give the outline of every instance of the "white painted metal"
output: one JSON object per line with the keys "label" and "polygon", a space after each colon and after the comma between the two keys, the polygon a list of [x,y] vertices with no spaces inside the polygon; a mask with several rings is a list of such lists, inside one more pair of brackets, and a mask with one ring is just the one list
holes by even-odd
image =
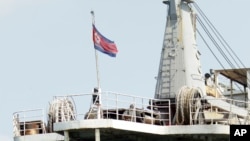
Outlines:
{"label": "white painted metal", "polygon": [[175,98],[176,93],[178,92],[181,87],[185,86],[198,88],[203,92],[205,92],[205,88],[204,83],[202,76],[200,61],[200,55],[197,49],[195,35],[195,24],[193,18],[194,14],[191,8],[187,2],[190,1],[180,0],[169,0],[164,2],[169,5],[167,20],[166,28],[164,36],[163,46],[161,56],[157,81],[156,87],[155,98],[163,99],[166,98]]}
{"label": "white painted metal", "polygon": [[[236,103],[235,101],[231,100],[231,102],[229,101],[230,102],[225,102],[225,98],[223,101],[223,99],[219,99],[211,96],[207,96],[205,97],[208,103],[217,108],[222,109],[226,111],[228,111],[232,114],[236,114],[238,116],[242,117],[246,117],[247,115],[247,109],[231,104],[229,103]],[[244,105],[246,104],[244,103],[240,103]]]}
{"label": "white painted metal", "polygon": [[69,134],[67,130],[62,131],[64,132],[64,141],[69,141],[70,139],[69,138]]}
{"label": "white painted metal", "polygon": [[58,133],[47,133],[45,134],[37,134],[33,135],[21,136],[14,137],[14,141],[64,141],[64,136]]}
{"label": "white painted metal", "polygon": [[229,126],[225,125],[202,125],[182,126],[184,125],[177,126],[179,125],[171,126],[160,126],[148,124],[144,124],[132,122],[122,121],[124,120],[103,119],[99,119],[101,120],[83,120],[73,121],[65,123],[61,122],[62,123],[56,123],[55,126],[55,131],[61,131],[74,129],[73,130],[79,129],[78,130],[90,129],[101,128],[104,130],[107,129],[115,129],[127,131],[139,132],[139,133],[163,135],[173,135],[194,134],[201,134],[228,135],[229,133]]}

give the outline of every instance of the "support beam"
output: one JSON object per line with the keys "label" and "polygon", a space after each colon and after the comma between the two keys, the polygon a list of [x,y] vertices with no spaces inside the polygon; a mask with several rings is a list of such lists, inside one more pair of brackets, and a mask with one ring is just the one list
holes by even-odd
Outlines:
{"label": "support beam", "polygon": [[95,141],[100,141],[100,129],[95,129]]}
{"label": "support beam", "polygon": [[64,141],[69,141],[69,135],[68,131],[64,131]]}

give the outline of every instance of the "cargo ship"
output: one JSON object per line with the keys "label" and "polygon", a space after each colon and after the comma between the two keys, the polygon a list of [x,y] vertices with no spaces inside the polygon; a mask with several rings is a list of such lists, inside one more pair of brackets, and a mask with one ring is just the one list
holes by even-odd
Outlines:
{"label": "cargo ship", "polygon": [[[201,54],[198,49],[196,37],[202,33],[196,27],[197,20],[206,33],[210,34],[201,18],[203,17],[207,23],[211,25],[205,16],[199,16],[197,13],[204,14],[194,0],[164,0],[163,3],[167,6],[166,26],[164,34],[156,85],[153,98],[144,97],[109,91],[102,91],[100,87],[93,87],[93,91],[87,93],[56,96],[49,102],[48,109],[34,109],[18,111],[13,113],[13,127],[14,141],[117,141],[181,141],[229,141],[230,130],[230,125],[249,125],[250,121],[249,84],[250,68],[233,66],[228,69],[211,69],[210,72],[203,74],[201,64]],[[210,26],[216,34],[220,36],[212,26]]]}

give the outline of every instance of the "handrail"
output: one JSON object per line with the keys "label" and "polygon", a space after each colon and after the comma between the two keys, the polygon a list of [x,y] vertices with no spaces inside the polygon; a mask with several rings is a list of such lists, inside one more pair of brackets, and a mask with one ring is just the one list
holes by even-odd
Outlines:
{"label": "handrail", "polygon": [[25,135],[46,133],[46,129],[45,118],[44,109],[28,109],[30,110],[26,110],[18,111],[13,113],[13,132],[14,136],[20,136]]}
{"label": "handrail", "polygon": [[[244,106],[250,104],[250,102],[243,101],[225,98],[217,98],[215,99],[209,99],[209,102],[205,102],[201,105],[200,109],[201,109],[198,114],[203,116],[203,124],[222,124],[226,125],[237,124],[244,124],[244,120],[246,124],[247,123],[246,120],[248,120],[248,122],[250,122],[249,119],[247,119],[248,114],[248,112],[247,114],[248,108]],[[192,117],[197,111],[198,110],[194,111],[190,111],[190,115],[188,116]],[[201,100],[199,99],[192,99],[194,100],[189,102],[192,103],[196,100]],[[197,120],[199,119],[192,119],[193,121]],[[221,106],[218,105],[218,103],[221,103]],[[194,105],[190,105],[193,106],[191,109],[194,108]],[[206,99],[205,99],[202,101],[206,101]],[[224,100],[224,104],[223,102]]]}
{"label": "handrail", "polygon": [[[59,104],[54,103],[49,105],[56,105],[51,112],[55,109],[56,114],[49,113],[45,114],[43,109],[34,109],[24,110],[13,113],[13,120],[14,132],[13,130],[15,136],[25,135],[25,131],[27,131],[28,124],[34,124],[38,121],[41,122],[41,126],[39,128],[39,133],[46,133],[49,128],[49,132],[53,132],[53,127],[51,124],[58,122],[68,122],[74,120],[80,120],[97,119],[98,106],[101,106],[100,110],[101,118],[106,119],[123,120],[131,122],[138,122],[148,124],[160,125],[161,126],[166,125],[171,126],[174,122],[172,118],[174,113],[171,113],[171,104],[169,99],[155,99],[112,92],[101,92],[101,105],[97,105],[92,99],[94,94],[83,94],[60,96],[55,96],[53,102],[63,102]],[[206,99],[199,98],[190,100],[190,124],[226,124],[228,125],[233,124],[237,121],[232,119],[236,118],[241,124],[244,118],[245,117],[241,117],[233,112],[233,111],[221,109],[217,107],[211,103],[206,102]],[[250,105],[250,102],[244,102],[237,100],[228,99],[222,98],[211,99],[216,100],[226,101],[230,107],[227,109],[233,109],[232,106],[236,106],[240,103],[244,105]],[[197,105],[191,105],[196,100],[200,100],[201,105],[198,105],[198,111],[197,109]],[[244,106],[240,107],[239,108],[245,109]],[[90,106],[86,104],[90,102]],[[204,120],[201,122],[197,120]],[[200,117],[197,115],[203,115]],[[74,112],[77,110],[79,112]]]}

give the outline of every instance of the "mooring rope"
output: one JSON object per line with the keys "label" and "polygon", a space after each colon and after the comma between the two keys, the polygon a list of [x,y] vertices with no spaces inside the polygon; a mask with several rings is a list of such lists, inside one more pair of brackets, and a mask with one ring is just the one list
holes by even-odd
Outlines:
{"label": "mooring rope", "polygon": [[190,124],[190,120],[192,117],[190,115],[191,107],[192,109],[190,102],[192,101],[199,96],[200,96],[200,93],[198,89],[194,88],[190,88],[186,86],[183,86],[179,91],[176,96],[176,114],[175,119],[176,117],[176,123],[180,125],[186,124]]}

